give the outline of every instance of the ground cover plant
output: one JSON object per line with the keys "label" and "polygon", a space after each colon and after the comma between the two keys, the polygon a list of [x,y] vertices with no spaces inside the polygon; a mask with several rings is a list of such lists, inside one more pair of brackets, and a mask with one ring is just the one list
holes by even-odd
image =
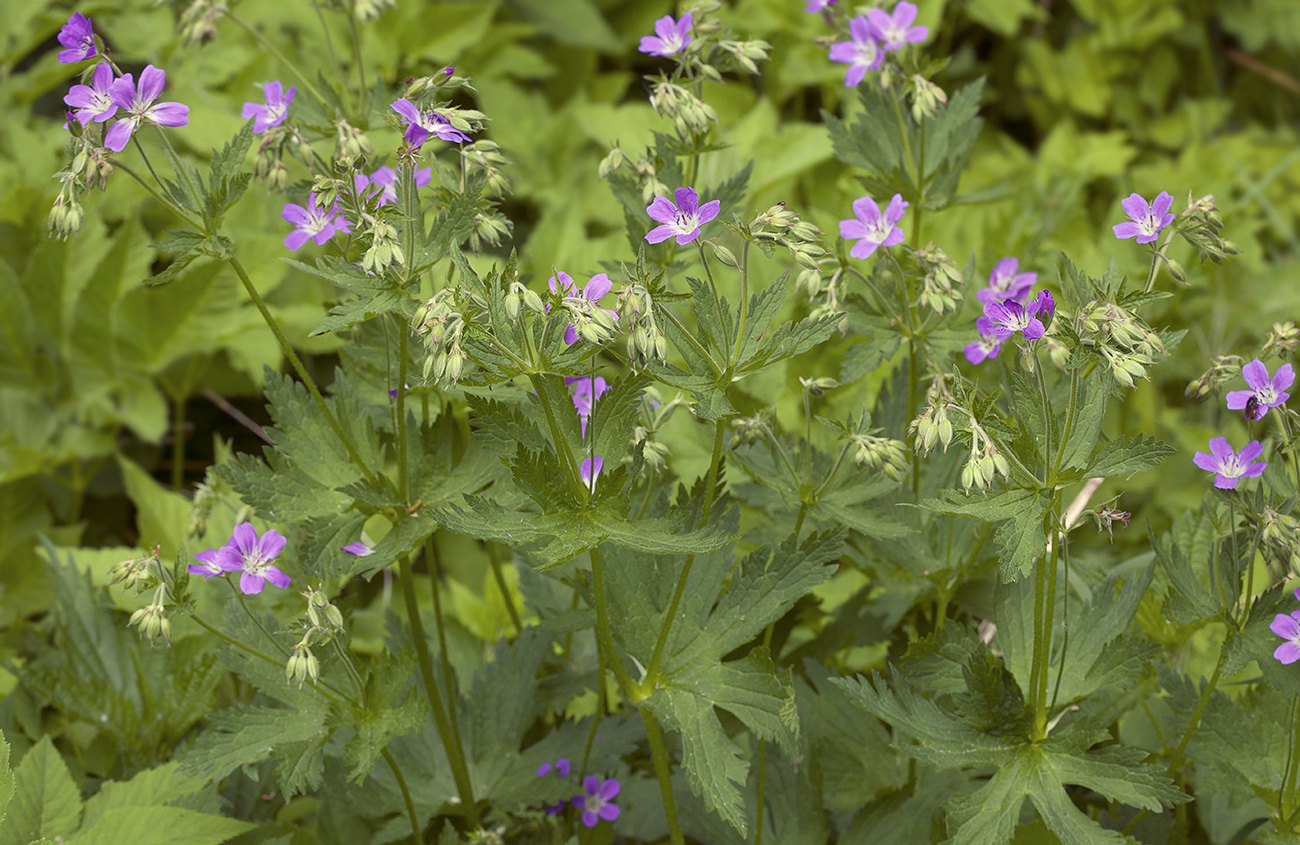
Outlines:
{"label": "ground cover plant", "polygon": [[1296,66],[1300,18],[1290,4],[784,0],[473,2],[136,0],[18,4],[0,23],[4,46],[0,351],[0,843],[1294,842],[1300,838],[1300,416],[1289,407],[1298,346]]}

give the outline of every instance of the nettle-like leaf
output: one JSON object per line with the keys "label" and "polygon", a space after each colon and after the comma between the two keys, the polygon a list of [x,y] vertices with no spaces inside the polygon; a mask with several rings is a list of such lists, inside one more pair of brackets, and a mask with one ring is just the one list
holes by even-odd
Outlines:
{"label": "nettle-like leaf", "polygon": [[323,776],[323,747],[331,732],[325,723],[326,711],[322,709],[299,709],[238,704],[208,716],[205,730],[199,734],[191,751],[180,763],[180,774],[221,779],[240,767],[270,759],[276,759],[276,773],[286,797],[319,787]]}
{"label": "nettle-like leaf", "polygon": [[392,739],[420,729],[424,723],[427,701],[413,682],[415,660],[412,651],[403,651],[397,656],[384,652],[368,666],[365,694],[354,708],[347,724],[355,730],[355,735],[345,748],[343,758],[352,768],[348,780],[355,782],[363,781],[373,768],[387,745]]}
{"label": "nettle-like leaf", "polygon": [[400,280],[388,273],[370,274],[336,256],[324,256],[317,259],[314,265],[288,258],[282,260],[310,275],[330,281],[356,297],[333,306],[329,314],[310,334],[314,336],[346,328],[381,315],[397,312],[403,322],[409,321],[416,307],[409,291],[401,285]]}
{"label": "nettle-like leaf", "polygon": [[953,490],[944,490],[941,498],[922,501],[918,506],[937,513],[976,517],[987,521],[1000,523],[995,533],[995,539],[999,548],[1001,569],[1004,580],[1016,580],[1029,573],[1035,559],[1044,554],[1047,538],[1044,528],[1044,519],[1051,504],[1051,496],[1048,492],[1019,489],[1009,489],[985,495],[963,494]]}
{"label": "nettle-like leaf", "polygon": [[178,763],[169,763],[158,768],[142,771],[127,781],[105,783],[99,792],[85,803],[83,823],[77,835],[69,839],[69,843],[108,845],[124,842],[158,844],[182,842],[198,845],[216,845],[255,828],[254,824],[232,818],[195,811],[196,794],[209,783],[208,779],[180,774]]}
{"label": "nettle-like leaf", "polygon": [[1153,469],[1176,450],[1164,443],[1142,435],[1125,435],[1098,447],[1086,469],[1082,473],[1082,477],[1126,477]]}
{"label": "nettle-like leaf", "polygon": [[17,786],[9,803],[5,819],[0,824],[0,845],[22,845],[43,838],[69,837],[81,824],[82,805],[80,793],[48,734],[29,749],[12,776]]}

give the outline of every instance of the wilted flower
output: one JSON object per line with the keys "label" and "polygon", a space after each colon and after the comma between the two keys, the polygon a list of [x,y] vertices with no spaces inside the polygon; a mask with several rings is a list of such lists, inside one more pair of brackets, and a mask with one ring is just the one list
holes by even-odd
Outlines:
{"label": "wilted flower", "polygon": [[1131,513],[1120,510],[1114,507],[1112,502],[1094,509],[1090,514],[1096,523],[1099,531],[1105,530],[1113,542],[1113,526],[1117,521],[1127,527],[1131,517]]}
{"label": "wilted flower", "polygon": [[554,771],[562,778],[569,777],[571,769],[570,762],[567,758],[561,757],[556,760],[554,764],[547,762],[540,765],[536,771],[537,777],[543,777]]}
{"label": "wilted flower", "polygon": [[1252,441],[1239,452],[1235,452],[1224,437],[1216,437],[1209,441],[1209,453],[1197,452],[1193,459],[1195,465],[1205,471],[1215,473],[1214,486],[1221,489],[1234,489],[1241,477],[1251,478],[1258,477],[1265,471],[1267,463],[1263,461],[1255,461],[1264,451],[1263,445],[1257,441]]}
{"label": "wilted flower", "polygon": [[884,53],[878,41],[868,18],[864,16],[857,16],[850,21],[850,41],[837,43],[831,46],[829,55],[830,61],[849,64],[845,77],[845,87],[855,87],[861,83],[867,71],[879,69],[884,57]]}
{"label": "wilted flower", "polygon": [[613,821],[619,817],[620,809],[612,801],[620,793],[621,784],[615,779],[602,780],[594,774],[585,778],[583,782],[584,794],[572,797],[571,802],[575,808],[582,810],[581,818],[584,825],[589,828],[595,828],[600,820]]}
{"label": "wilted flower", "polygon": [[1287,391],[1295,381],[1295,375],[1291,364],[1283,364],[1270,379],[1267,368],[1258,358],[1243,366],[1242,373],[1243,377],[1250,389],[1230,391],[1226,397],[1228,410],[1245,410],[1247,419],[1254,420],[1262,419],[1270,408],[1282,406],[1289,398]]}
{"label": "wilted flower", "polygon": [[882,216],[878,205],[870,196],[864,196],[854,201],[852,205],[856,219],[840,220],[840,236],[848,240],[859,239],[849,252],[853,258],[867,259],[881,246],[890,247],[899,243],[905,238],[902,229],[897,225],[905,214],[908,203],[902,199],[901,194],[894,194]]}
{"label": "wilted flower", "polygon": [[105,137],[105,146],[117,153],[122,151],[141,121],[164,126],[176,127],[188,125],[189,106],[174,102],[154,103],[165,87],[166,73],[150,64],[142,71],[138,88],[131,73],[125,74],[113,82],[110,91],[113,100],[126,114],[110,127]]}
{"label": "wilted flower", "polygon": [[649,231],[644,239],[652,244],[657,244],[675,235],[678,245],[690,244],[700,236],[702,224],[709,222],[716,217],[720,209],[720,200],[713,200],[700,207],[697,193],[692,187],[675,189],[676,204],[664,197],[656,197],[646,210],[652,219],[662,224]]}
{"label": "wilted flower", "polygon": [[1113,226],[1114,233],[1117,238],[1124,239],[1135,237],[1138,244],[1153,243],[1158,237],[1161,230],[1174,221],[1175,215],[1169,211],[1173,201],[1172,195],[1166,192],[1161,192],[1150,205],[1140,194],[1134,193],[1127,198],[1121,201],[1121,206],[1132,222],[1127,221]]}
{"label": "wilted flower", "polygon": [[60,51],[57,56],[59,63],[75,63],[97,55],[91,19],[78,11],[70,17],[59,32],[57,40],[65,49]]}
{"label": "wilted flower", "polygon": [[316,193],[312,191],[309,195],[309,203],[306,208],[292,203],[285,204],[282,210],[282,218],[297,227],[284,238],[284,246],[294,252],[311,240],[318,245],[324,244],[337,232],[350,232],[350,223],[339,211],[336,203],[328,212],[318,206]]}
{"label": "wilted flower", "polygon": [[670,16],[665,16],[654,23],[656,36],[646,36],[641,38],[639,51],[653,56],[669,56],[682,51],[694,39],[689,34],[693,24],[693,16],[688,12],[676,21]]}
{"label": "wilted flower", "polygon": [[259,134],[282,124],[286,117],[288,108],[296,94],[296,86],[290,86],[286,92],[279,80],[274,80],[263,85],[265,104],[245,101],[240,115],[244,120],[254,119],[253,133]]}

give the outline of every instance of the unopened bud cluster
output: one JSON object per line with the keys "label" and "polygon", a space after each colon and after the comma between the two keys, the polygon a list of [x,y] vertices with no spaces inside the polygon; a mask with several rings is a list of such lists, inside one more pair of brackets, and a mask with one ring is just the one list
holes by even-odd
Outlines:
{"label": "unopened bud cluster", "polygon": [[911,98],[911,113],[915,121],[919,123],[936,115],[941,107],[947,104],[948,100],[946,93],[943,89],[921,75],[915,74],[910,77],[911,86],[908,93]]}
{"label": "unopened bud cluster", "polygon": [[1166,354],[1158,335],[1136,316],[1119,305],[1099,300],[1093,300],[1083,307],[1076,321],[1076,328],[1083,343],[1090,346],[1103,357],[1117,382],[1127,387],[1134,387],[1135,381],[1146,376],[1146,369]]}
{"label": "unopened bud cluster", "polygon": [[128,627],[137,627],[142,637],[150,640],[151,644],[161,636],[170,645],[171,624],[166,614],[166,606],[172,597],[171,574],[160,562],[160,548],[156,547],[151,553],[143,557],[124,560],[111,567],[108,573],[110,586],[121,583],[124,591],[133,587],[137,596],[149,589],[155,591],[150,604],[135,611],[129,619]]}
{"label": "unopened bud cluster", "polygon": [[121,583],[123,591],[134,588],[137,596],[145,590],[157,585],[164,577],[160,560],[160,547],[156,546],[152,552],[146,556],[124,560],[113,565],[108,571],[109,587]]}
{"label": "unopened bud cluster", "polygon": [[[827,254],[821,243],[822,233],[818,227],[800,219],[796,213],[786,208],[785,202],[779,202],[755,218],[749,225],[749,236],[761,245],[774,243],[786,248],[805,271],[818,271],[820,259]],[[770,252],[770,246],[764,246],[765,251]]]}
{"label": "unopened bud cluster", "polygon": [[69,143],[71,158],[69,165],[54,176],[60,183],[60,190],[47,218],[47,229],[51,237],[66,239],[78,235],[84,219],[84,209],[79,197],[93,188],[104,189],[113,170],[109,157],[111,152],[101,145],[103,130],[94,124],[83,129],[74,121],[69,121],[73,134]]}
{"label": "unopened bud cluster", "polygon": [[742,445],[754,445],[769,436],[771,432],[771,411],[763,410],[750,417],[737,418],[730,423],[735,432],[730,443],[732,448]]}
{"label": "unopened bud cluster", "polygon": [[639,406],[639,422],[634,426],[630,443],[634,448],[639,444],[642,448],[642,456],[646,471],[650,473],[659,473],[666,469],[666,460],[669,454],[669,447],[657,439],[658,431],[669,421],[677,408],[685,402],[680,395],[665,403],[656,388],[650,387],[643,392]]}
{"label": "unopened bud cluster", "polygon": [[1213,358],[1211,368],[1189,384],[1185,390],[1185,397],[1203,402],[1217,394],[1222,386],[1240,378],[1244,359],[1237,355],[1220,355]]}
{"label": "unopened bud cluster", "polygon": [[799,381],[805,393],[812,398],[822,398],[829,391],[839,387],[840,383],[836,379],[828,377],[821,377],[810,379],[799,377]]}
{"label": "unopened bud cluster", "polygon": [[485,178],[485,194],[496,197],[504,195],[509,190],[510,184],[502,169],[509,164],[509,160],[501,154],[499,145],[489,140],[481,140],[473,143],[462,145],[459,153],[468,170],[482,172]]}
{"label": "unopened bud cluster", "polygon": [[218,20],[227,12],[228,0],[194,0],[182,14],[178,23],[178,33],[183,41],[193,44],[209,42],[215,39]]}
{"label": "unopened bud cluster", "polygon": [[627,333],[626,352],[629,365],[635,368],[643,368],[652,361],[663,363],[667,361],[668,341],[658,328],[654,313],[654,303],[648,291],[641,284],[629,284],[619,291],[616,308],[620,325]]}
{"label": "unopened bud cluster", "polygon": [[1287,321],[1274,324],[1261,351],[1261,358],[1272,354],[1284,359],[1290,358],[1300,344],[1300,331],[1294,321]]}
{"label": "unopened bud cluster", "polygon": [[941,249],[932,244],[913,253],[922,275],[922,285],[919,297],[920,305],[941,314],[959,308],[963,300],[956,290],[964,284],[964,279],[951,258]]}
{"label": "unopened bud cluster", "polygon": [[1264,511],[1260,519],[1262,527],[1261,538],[1265,555],[1271,560],[1283,567],[1289,568],[1292,574],[1300,574],[1300,522],[1294,517],[1269,508]]}
{"label": "unopened bud cluster", "polygon": [[340,118],[335,121],[335,164],[351,167],[357,165],[362,161],[374,158],[374,147],[363,131],[353,126],[344,119]]}
{"label": "unopened bud cluster", "polygon": [[929,454],[936,445],[941,444],[945,453],[952,441],[954,434],[954,429],[949,416],[949,410],[956,408],[947,389],[944,378],[940,376],[933,380],[927,392],[925,407],[922,412],[909,426],[909,433],[916,441],[918,450],[924,455]]}
{"label": "unopened bud cluster", "polygon": [[153,602],[148,605],[135,611],[128,622],[128,627],[138,627],[141,636],[148,639],[152,645],[157,638],[162,637],[170,646],[171,624],[166,615],[166,609],[165,605],[168,591],[166,585],[159,585],[155,591]]}
{"label": "unopened bud cluster", "polygon": [[426,358],[423,367],[423,377],[426,382],[453,385],[458,381],[468,360],[461,346],[465,327],[463,316],[455,307],[454,293],[447,288],[438,292],[418,308],[411,321],[412,332],[424,343]]}
{"label": "unopened bud cluster", "polygon": [[[1221,233],[1223,222],[1215,204],[1213,195],[1209,195],[1193,200],[1189,192],[1189,202],[1187,210],[1178,215],[1174,224],[1175,230],[1196,249],[1201,260],[1208,258],[1218,264],[1228,256],[1240,254],[1240,248],[1233,242],[1222,237]],[[1178,281],[1186,281],[1183,277]]]}
{"label": "unopened bud cluster", "polygon": [[722,40],[717,43],[718,48],[728,55],[741,69],[752,75],[758,75],[759,71],[757,62],[767,61],[772,45],[764,40],[747,40],[743,41],[729,40]]}
{"label": "unopened bud cluster", "polygon": [[686,136],[702,134],[707,131],[710,125],[718,121],[717,112],[688,89],[661,76],[653,84],[650,96],[650,103],[659,115],[672,120],[679,135]]}
{"label": "unopened bud cluster", "polygon": [[878,470],[892,480],[901,482],[906,476],[908,469],[908,462],[905,444],[898,440],[866,434],[860,434],[852,436],[852,443],[855,448],[854,461],[857,466]]}
{"label": "unopened bud cluster", "polygon": [[536,292],[529,289],[517,279],[509,284],[508,292],[504,298],[504,309],[509,319],[513,322],[517,322],[525,309],[532,314],[540,315],[545,313],[545,305],[540,295]]}
{"label": "unopened bud cluster", "polygon": [[971,437],[971,452],[968,460],[961,470],[960,483],[965,490],[975,487],[985,490],[991,486],[997,474],[1001,474],[1005,478],[1009,478],[1009,463],[982,427],[973,416],[969,418],[968,427]]}

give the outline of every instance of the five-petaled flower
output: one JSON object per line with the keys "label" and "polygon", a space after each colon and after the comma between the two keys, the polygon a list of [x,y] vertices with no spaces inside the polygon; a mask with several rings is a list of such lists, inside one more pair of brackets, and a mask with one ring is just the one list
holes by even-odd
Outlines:
{"label": "five-petaled flower", "polygon": [[[1287,614],[1277,614],[1269,627],[1272,632],[1287,641],[1275,648],[1273,655],[1282,665],[1290,665],[1300,660],[1300,609]],[[1300,589],[1296,589],[1295,594],[1297,599],[1300,599]]]}
{"label": "five-petaled flower", "polygon": [[[549,289],[554,293],[559,293],[567,298],[581,299],[594,306],[611,289],[612,283],[605,273],[595,274],[580,292],[571,276],[561,271],[548,279]],[[568,346],[576,343],[580,335],[576,324],[568,323],[564,337]],[[618,319],[617,313],[611,309],[600,309],[610,316],[615,323]]]}
{"label": "five-petaled flower", "polygon": [[905,213],[908,203],[902,199],[901,194],[894,194],[882,216],[878,205],[871,197],[865,196],[854,201],[852,205],[856,219],[840,220],[840,235],[846,239],[859,239],[849,252],[853,258],[868,259],[880,246],[891,247],[904,240],[904,233],[898,225]]}
{"label": "five-petaled flower", "polygon": [[869,19],[865,16],[858,16],[851,20],[849,25],[851,41],[837,43],[831,46],[829,55],[830,61],[849,64],[845,77],[845,87],[855,87],[861,83],[867,71],[878,69],[883,60],[884,54],[874,32]]}
{"label": "five-petaled flower", "polygon": [[992,323],[992,333],[1003,340],[1016,333],[1021,333],[1028,340],[1036,340],[1042,337],[1045,332],[1045,326],[1039,318],[1040,312],[1045,317],[1050,317],[1054,310],[1055,304],[1051,293],[1043,289],[1036,297],[1023,304],[1013,300],[985,302],[984,314]]}
{"label": "five-petaled flower", "polygon": [[980,336],[980,340],[966,345],[963,350],[966,358],[972,364],[977,365],[990,358],[997,357],[1001,347],[1001,341],[1006,338],[997,333],[993,322],[988,316],[979,316],[976,321],[976,329]]}
{"label": "five-petaled flower", "polygon": [[682,51],[694,40],[690,34],[693,23],[693,14],[687,13],[676,21],[670,16],[665,16],[654,23],[656,36],[645,36],[641,38],[639,51],[654,56],[669,56]]}
{"label": "five-petaled flower", "polygon": [[694,188],[677,188],[675,192],[676,204],[664,197],[656,197],[646,210],[652,219],[662,224],[650,230],[644,238],[651,244],[658,244],[675,235],[678,245],[685,245],[697,239],[701,233],[702,224],[712,221],[720,211],[720,200],[713,200],[701,206]]}
{"label": "five-petaled flower", "polygon": [[194,558],[201,563],[188,565],[189,574],[203,575],[204,579],[225,575],[226,571],[221,565],[218,559],[218,550],[209,549],[195,554]]}
{"label": "five-petaled flower", "polygon": [[138,89],[132,74],[126,73],[111,84],[110,93],[113,100],[125,113],[108,130],[104,143],[106,147],[116,152],[123,150],[140,122],[144,122],[173,127],[188,125],[189,106],[174,102],[154,103],[165,86],[166,72],[150,64],[141,72]]}
{"label": "five-petaled flower", "polygon": [[422,111],[407,99],[399,99],[391,104],[391,108],[401,116],[406,127],[403,140],[410,147],[420,147],[432,136],[446,141],[459,143],[471,141],[468,136],[453,126],[446,117],[431,111]]}
{"label": "five-petaled flower", "polygon": [[241,572],[240,589],[244,594],[256,594],[262,591],[267,581],[280,588],[287,588],[291,582],[289,576],[271,563],[281,552],[288,541],[274,529],[267,530],[260,538],[251,523],[245,522],[235,526],[231,540],[216,553],[217,562],[226,572]]}
{"label": "five-petaled flower", "polygon": [[318,245],[324,244],[337,232],[350,232],[350,223],[338,210],[337,204],[329,211],[319,208],[315,192],[310,192],[308,207],[290,203],[285,204],[282,210],[282,218],[297,227],[284,238],[284,246],[294,252],[311,240]]}
{"label": "five-petaled flower", "polygon": [[599,455],[594,455],[585,459],[580,466],[579,471],[579,475],[583,483],[590,491],[594,492],[597,480],[603,468],[603,458]]}
{"label": "five-petaled flower", "polygon": [[1216,437],[1209,441],[1210,453],[1196,452],[1192,461],[1198,468],[1215,474],[1214,486],[1221,489],[1234,489],[1241,477],[1252,478],[1261,476],[1268,463],[1254,460],[1264,452],[1264,446],[1258,441],[1252,441],[1238,452],[1234,452],[1225,437]]}
{"label": "five-petaled flower", "polygon": [[75,63],[97,55],[91,20],[78,11],[70,17],[59,32],[57,40],[65,49],[60,51],[57,56],[59,63]]}
{"label": "five-petaled flower", "polygon": [[[1270,408],[1282,406],[1290,397],[1286,391],[1294,384],[1295,376],[1291,363],[1282,365],[1270,379],[1267,368],[1258,358],[1243,366],[1243,377],[1250,389],[1230,391],[1226,397],[1228,410],[1246,410],[1248,419],[1257,420],[1263,418]],[[1253,406],[1249,400],[1255,399]]]}
{"label": "five-petaled flower", "polygon": [[1121,206],[1131,220],[1113,225],[1113,232],[1117,238],[1124,239],[1135,237],[1138,244],[1153,243],[1158,237],[1161,230],[1174,221],[1175,215],[1169,211],[1173,201],[1173,196],[1166,192],[1161,192],[1150,205],[1139,193],[1133,193],[1127,198],[1121,201]]}
{"label": "five-petaled flower", "polygon": [[1018,260],[1012,256],[1000,260],[995,266],[989,277],[988,287],[977,292],[977,298],[981,302],[1013,300],[1022,303],[1029,291],[1037,281],[1037,272],[1018,272]]}
{"label": "five-petaled flower", "polygon": [[115,78],[111,66],[105,61],[96,66],[92,78],[92,85],[79,84],[73,85],[64,99],[64,103],[75,108],[74,117],[83,126],[92,121],[103,122],[112,117],[118,110],[118,105],[113,99],[111,91]]}
{"label": "five-petaled flower", "polygon": [[245,101],[241,113],[242,119],[254,119],[253,133],[259,134],[282,124],[286,117],[288,109],[296,94],[296,86],[290,86],[286,92],[279,80],[274,80],[263,85],[265,104]]}
{"label": "five-petaled flower", "polygon": [[582,436],[584,439],[588,421],[593,411],[595,403],[608,388],[607,380],[601,376],[593,377],[566,377],[566,383],[574,385],[574,392],[572,398],[574,405],[580,419]]}
{"label": "five-petaled flower", "polygon": [[594,775],[589,775],[583,781],[584,794],[575,796],[571,800],[572,805],[582,811],[581,817],[583,825],[589,828],[595,828],[600,820],[613,821],[620,815],[620,808],[613,803],[613,799],[620,793],[621,784],[614,778],[603,780]]}
{"label": "five-petaled flower", "polygon": [[892,15],[878,8],[868,11],[867,16],[874,34],[879,40],[884,50],[900,50],[909,43],[920,43],[928,37],[928,26],[911,26],[917,15],[917,8],[913,3],[901,0],[895,8]]}

